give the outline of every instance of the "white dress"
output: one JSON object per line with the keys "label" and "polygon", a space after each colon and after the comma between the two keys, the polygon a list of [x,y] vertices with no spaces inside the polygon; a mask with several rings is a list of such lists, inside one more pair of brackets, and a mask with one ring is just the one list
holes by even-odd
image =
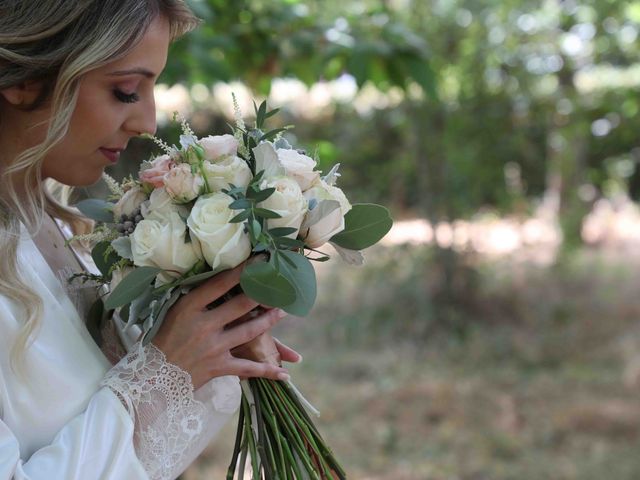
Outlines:
{"label": "white dress", "polygon": [[24,314],[17,302],[0,294],[0,480],[80,480],[173,479],[183,472],[201,452],[237,409],[240,401],[239,378],[230,376],[215,378],[194,393],[189,373],[167,362],[162,352],[152,345],[143,348],[139,343],[129,342],[129,352],[114,366],[92,339],[71,296],[49,266],[23,227],[18,253],[20,272],[24,279],[43,298],[44,312],[41,326],[26,353],[23,376],[15,372],[10,363],[10,351],[23,324]]}

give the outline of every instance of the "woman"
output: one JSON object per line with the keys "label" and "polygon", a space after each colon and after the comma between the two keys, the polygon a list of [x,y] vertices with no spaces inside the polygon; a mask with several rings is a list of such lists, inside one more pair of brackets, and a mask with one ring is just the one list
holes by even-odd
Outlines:
{"label": "woman", "polygon": [[[155,130],[154,83],[164,67],[170,41],[197,26],[197,20],[181,0],[0,0],[0,252],[0,479],[174,479],[190,464],[239,405],[238,376],[287,379],[286,369],[233,357],[230,351],[272,327],[284,314],[276,308],[229,330],[225,326],[256,308],[256,303],[241,294],[210,312],[204,307],[238,284],[241,267],[221,274],[184,296],[171,310],[152,344],[143,347],[138,343],[114,366],[94,342],[83,323],[84,310],[75,307],[55,272],[80,269],[79,261],[67,247],[53,217],[64,221],[78,232],[84,228],[84,220],[58,203],[45,188],[45,181],[79,187],[97,182],[106,166],[116,161],[131,137]],[[284,360],[296,361],[299,355],[279,344]],[[112,347],[119,338],[111,336]]]}

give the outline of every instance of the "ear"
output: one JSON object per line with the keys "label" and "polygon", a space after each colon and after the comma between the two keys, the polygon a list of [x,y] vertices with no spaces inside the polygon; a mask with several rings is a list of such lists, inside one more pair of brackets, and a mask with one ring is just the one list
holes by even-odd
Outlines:
{"label": "ear", "polygon": [[17,107],[30,105],[37,99],[43,87],[43,83],[40,81],[27,81],[18,85],[0,90],[0,95],[10,104]]}

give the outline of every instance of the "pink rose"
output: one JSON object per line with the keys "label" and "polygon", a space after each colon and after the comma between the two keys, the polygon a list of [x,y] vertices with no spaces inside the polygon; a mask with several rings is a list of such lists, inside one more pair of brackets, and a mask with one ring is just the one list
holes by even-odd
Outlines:
{"label": "pink rose", "polygon": [[164,184],[163,179],[166,174],[173,168],[175,164],[172,160],[169,155],[163,155],[156,158],[150,163],[150,167],[145,169],[140,172],[139,177],[142,182],[151,184],[156,188],[161,188]]}

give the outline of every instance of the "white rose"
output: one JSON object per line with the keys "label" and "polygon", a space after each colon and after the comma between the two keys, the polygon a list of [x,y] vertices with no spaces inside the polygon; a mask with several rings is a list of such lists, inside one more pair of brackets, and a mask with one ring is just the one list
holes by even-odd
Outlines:
{"label": "white rose", "polygon": [[176,203],[186,203],[194,199],[201,194],[204,186],[204,179],[198,174],[192,173],[190,165],[183,163],[170,170],[164,177],[163,180],[167,192]]}
{"label": "white rose", "polygon": [[249,237],[244,231],[244,223],[232,223],[228,222],[239,212],[229,209],[229,204],[233,202],[233,198],[223,193],[219,192],[199,197],[192,209],[187,221],[192,237],[199,239],[205,259],[215,272],[235,267],[248,258],[251,252],[251,246]]}
{"label": "white rose", "polygon": [[278,149],[277,154],[280,162],[286,170],[287,175],[294,178],[300,186],[303,192],[310,188],[319,178],[320,172],[314,171],[316,163],[313,159],[292,149]]}
{"label": "white rose", "polygon": [[135,186],[126,192],[115,205],[113,210],[114,214],[114,218],[119,222],[121,215],[131,215],[132,212],[141,206],[141,205],[148,197],[141,187]]}
{"label": "white rose", "polygon": [[168,217],[168,221],[163,221],[144,219],[137,224],[134,232],[130,236],[133,261],[136,266],[149,266],[156,267],[170,271],[165,273],[170,277],[176,278],[190,270],[201,258],[201,251],[197,240],[191,239],[191,242],[185,243],[186,225],[177,212],[171,212]]}
{"label": "white rose", "polygon": [[249,184],[252,178],[251,170],[245,161],[237,156],[227,157],[220,161],[213,163],[206,160],[203,164],[204,175],[212,192],[218,192],[224,189],[229,189],[229,184],[233,184],[238,187],[246,188]]}
{"label": "white rose", "polygon": [[200,139],[198,143],[205,151],[205,159],[212,161],[224,156],[236,156],[239,143],[238,145],[238,140],[233,136],[229,134],[224,135],[210,136]]}
{"label": "white rose", "polygon": [[141,214],[145,219],[156,220],[168,223],[170,214],[174,212],[179,214],[183,218],[187,218],[189,211],[186,206],[176,204],[167,192],[165,188],[158,188],[153,190],[148,200],[141,205]]}
{"label": "white rose", "polygon": [[339,188],[328,184],[324,180],[320,179],[313,185],[311,189],[305,192],[304,195],[307,200],[315,199],[319,202],[322,200],[334,200],[339,202],[343,215],[345,215],[352,207],[343,191]]}
{"label": "white rose", "polygon": [[330,238],[344,230],[345,226],[344,217],[352,207],[341,189],[328,184],[321,179],[311,189],[304,193],[305,198],[309,201],[315,199],[317,203],[314,209],[309,211],[304,221],[301,234],[307,245],[312,248],[317,248],[327,242]]}
{"label": "white rose", "polygon": [[281,178],[270,179],[262,183],[261,188],[263,189],[272,187],[276,189],[272,195],[264,201],[258,204],[259,207],[273,211],[279,214],[281,218],[267,219],[267,225],[269,229],[281,227],[287,227],[294,228],[297,230],[287,237],[293,238],[297,238],[297,232],[300,227],[308,208],[308,204],[302,193],[300,186],[294,179],[287,177],[279,177]]}

